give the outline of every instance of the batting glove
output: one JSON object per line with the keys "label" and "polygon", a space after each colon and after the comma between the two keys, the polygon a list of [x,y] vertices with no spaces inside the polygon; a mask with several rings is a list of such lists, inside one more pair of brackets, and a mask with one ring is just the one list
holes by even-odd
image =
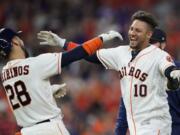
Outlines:
{"label": "batting glove", "polygon": [[55,84],[51,86],[52,88],[53,96],[56,98],[60,98],[65,96],[66,94],[67,88],[66,83],[65,83],[58,85],[59,84]]}
{"label": "batting glove", "polygon": [[108,33],[104,33],[98,36],[101,37],[104,43],[105,42],[111,40],[115,38],[120,38],[118,39],[123,40],[123,38],[121,34],[119,32],[111,30],[112,31],[106,32]]}
{"label": "batting glove", "polygon": [[37,34],[37,38],[43,41],[40,41],[40,45],[45,45],[56,46],[60,46],[62,49],[66,41],[66,39],[60,38],[57,34],[53,33],[50,31],[41,31]]}
{"label": "batting glove", "polygon": [[177,79],[180,83],[180,70],[176,69],[174,70],[170,73],[170,75],[173,79]]}

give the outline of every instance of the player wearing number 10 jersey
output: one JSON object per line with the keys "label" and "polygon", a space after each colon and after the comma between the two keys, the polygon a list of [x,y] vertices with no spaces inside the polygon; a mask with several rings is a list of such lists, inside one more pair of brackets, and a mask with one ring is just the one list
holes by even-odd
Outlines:
{"label": "player wearing number 10 jersey", "polygon": [[[96,63],[102,64],[105,68],[114,70],[118,72],[121,85],[122,94],[127,113],[127,119],[130,132],[131,135],[171,135],[171,124],[172,122],[167,101],[166,86],[171,89],[175,89],[179,87],[180,71],[175,66],[173,61],[168,53],[162,50],[155,46],[149,44],[149,41],[155,28],[157,25],[156,21],[152,15],[144,11],[137,11],[132,17],[132,22],[130,26],[128,34],[130,42],[128,46],[120,46],[115,48],[101,49],[97,51],[94,55],[90,57],[86,57],[86,60]],[[41,35],[45,35],[44,38],[50,45],[53,40],[59,41],[63,39],[61,39],[51,33],[46,32],[42,32]],[[78,46],[73,43],[68,43],[68,42],[64,45],[64,49],[69,50],[75,46]],[[62,46],[61,42],[58,43]],[[168,80],[168,86],[167,83],[167,78]]]}

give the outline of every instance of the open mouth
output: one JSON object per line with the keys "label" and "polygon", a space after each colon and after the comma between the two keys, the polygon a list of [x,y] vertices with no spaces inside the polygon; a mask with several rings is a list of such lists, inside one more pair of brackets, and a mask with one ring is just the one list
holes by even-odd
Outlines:
{"label": "open mouth", "polygon": [[130,44],[132,45],[136,45],[137,41],[138,41],[137,37],[133,36],[130,36],[129,40],[130,38]]}
{"label": "open mouth", "polygon": [[130,41],[137,41],[137,38],[135,37],[130,37]]}

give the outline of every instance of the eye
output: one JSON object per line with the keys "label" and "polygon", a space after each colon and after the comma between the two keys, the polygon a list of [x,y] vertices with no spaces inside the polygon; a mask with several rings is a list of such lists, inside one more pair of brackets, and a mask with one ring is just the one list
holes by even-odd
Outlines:
{"label": "eye", "polygon": [[137,29],[136,28],[136,32],[141,32],[141,30]]}
{"label": "eye", "polygon": [[130,27],[130,30],[133,31],[133,27]]}

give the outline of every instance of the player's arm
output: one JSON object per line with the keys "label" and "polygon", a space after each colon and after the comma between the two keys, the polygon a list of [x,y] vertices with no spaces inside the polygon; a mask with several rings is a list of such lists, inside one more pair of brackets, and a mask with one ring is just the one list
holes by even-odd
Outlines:
{"label": "player's arm", "polygon": [[[174,87],[177,85],[178,88],[180,88],[180,61],[174,61],[174,62],[176,66],[174,69],[175,70],[171,73],[170,74],[171,77],[177,81],[174,83],[178,83],[173,85],[176,85]],[[172,85],[169,81],[169,85],[171,86]],[[176,89],[175,87],[174,89]],[[179,86],[178,87],[178,85],[179,85]]]}
{"label": "player's arm", "polygon": [[[93,63],[100,64],[102,64],[101,63],[97,57],[95,52],[90,55],[89,54],[87,58],[84,53],[83,51],[83,55],[82,53],[82,49],[76,50],[74,51],[73,49],[77,48],[78,47],[82,45],[72,42],[68,42],[67,40],[60,37],[54,33],[47,31],[40,31],[42,32],[38,33],[38,39],[44,40],[39,43],[42,45],[48,45],[46,44],[53,46],[58,46],[62,48],[67,51],[73,50],[73,52],[73,53],[70,54],[73,56],[67,56],[64,57],[66,62],[70,60],[66,60],[68,59],[72,59],[69,57],[77,57],[76,55],[80,55],[78,57],[80,57],[82,54],[85,60],[86,60]],[[104,33],[93,39],[88,41],[89,44],[93,43],[97,43],[97,41],[99,38],[103,41],[101,42],[105,42],[117,37],[118,38],[122,40],[123,40],[121,34],[115,31],[109,31],[108,33]],[[82,46],[84,45],[83,43]]]}
{"label": "player's arm", "polygon": [[84,43],[82,45],[75,48],[69,51],[65,52],[62,53],[61,66],[63,67],[73,62],[84,58],[88,56],[90,56],[96,52],[96,50],[100,49],[103,44],[102,40],[100,39],[102,38],[97,37],[99,38],[95,38]]}
{"label": "player's arm", "polygon": [[126,134],[128,127],[127,119],[125,106],[123,100],[122,96],[121,98],[121,102],[120,103],[118,116],[115,129],[115,135],[126,135]]}
{"label": "player's arm", "polygon": [[167,76],[168,81],[167,86],[169,90],[175,90],[179,88],[180,84],[180,68],[179,68],[175,66],[171,66],[167,68],[166,67],[165,74],[166,78]]}
{"label": "player's arm", "polygon": [[66,83],[62,83],[64,84],[55,84],[51,85],[51,89],[54,97],[56,98],[60,98],[65,96],[66,94],[67,88]]}
{"label": "player's arm", "polygon": [[[78,44],[73,42],[66,41],[63,47],[63,48],[65,51],[69,51],[81,45],[82,44]],[[93,55],[89,56],[84,58],[85,60],[96,64],[101,64],[101,63],[97,57],[95,52]]]}
{"label": "player's arm", "polygon": [[159,58],[158,62],[158,66],[160,73],[166,77],[168,81],[167,86],[168,89],[170,90],[174,90],[178,89],[179,85],[180,75],[180,69],[177,68],[172,58],[167,52],[163,51],[161,51],[161,53],[159,55],[158,60]]}

